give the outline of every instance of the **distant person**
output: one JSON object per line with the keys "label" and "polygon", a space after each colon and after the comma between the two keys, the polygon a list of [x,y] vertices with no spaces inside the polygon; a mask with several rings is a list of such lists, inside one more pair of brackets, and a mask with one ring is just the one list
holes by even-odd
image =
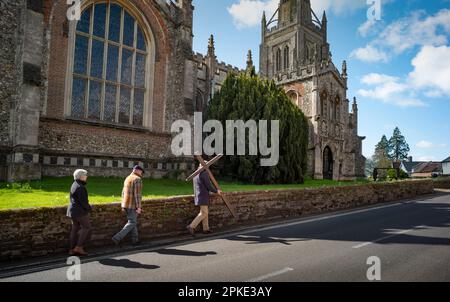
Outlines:
{"label": "distant person", "polygon": [[88,256],[84,249],[85,245],[90,238],[91,234],[91,224],[89,214],[92,209],[89,203],[88,194],[86,187],[88,175],[88,171],[80,169],[74,172],[74,182],[70,191],[70,204],[67,211],[67,216],[71,218],[72,222],[72,227],[70,235],[70,249],[69,254],[79,256]]}
{"label": "distant person", "polygon": [[187,228],[188,232],[193,236],[195,235],[195,230],[200,223],[202,223],[203,231],[204,234],[210,234],[212,233],[209,227],[209,192],[217,193],[217,194],[221,195],[222,191],[218,190],[212,185],[207,171],[203,171],[193,179],[195,198],[195,205],[200,207],[200,213]]}
{"label": "distant person", "polygon": [[122,210],[126,215],[128,221],[124,228],[111,239],[117,246],[131,231],[132,241],[133,245],[140,245],[138,230],[138,217],[142,212],[142,178],[144,174],[144,169],[138,165],[133,168],[133,172],[125,179],[122,194],[122,202],[121,204]]}

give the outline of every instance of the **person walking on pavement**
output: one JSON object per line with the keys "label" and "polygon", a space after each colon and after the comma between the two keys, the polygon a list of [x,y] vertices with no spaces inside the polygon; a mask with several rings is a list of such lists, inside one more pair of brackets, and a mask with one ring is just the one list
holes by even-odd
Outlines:
{"label": "person walking on pavement", "polygon": [[203,232],[205,234],[210,234],[212,233],[209,227],[209,192],[217,193],[217,194],[221,195],[222,191],[218,190],[212,185],[207,171],[203,171],[193,179],[195,198],[195,205],[200,207],[200,212],[198,215],[187,228],[188,232],[193,236],[195,235],[195,230],[198,225],[202,222]]}
{"label": "person walking on pavement", "polygon": [[86,243],[90,238],[91,234],[91,224],[89,214],[92,210],[92,208],[89,203],[88,194],[86,187],[88,175],[88,171],[80,169],[74,172],[74,182],[72,185],[70,192],[70,204],[67,211],[67,216],[71,218],[72,222],[72,227],[70,235],[70,249],[69,254],[76,256],[86,256],[89,255],[85,252],[84,247]]}
{"label": "person walking on pavement", "polygon": [[132,245],[140,245],[138,230],[138,217],[142,212],[142,178],[144,174],[144,169],[138,165],[133,168],[133,172],[125,179],[122,194],[122,202],[121,204],[122,210],[126,215],[128,221],[127,223],[120,232],[113,236],[112,241],[117,245],[131,232]]}

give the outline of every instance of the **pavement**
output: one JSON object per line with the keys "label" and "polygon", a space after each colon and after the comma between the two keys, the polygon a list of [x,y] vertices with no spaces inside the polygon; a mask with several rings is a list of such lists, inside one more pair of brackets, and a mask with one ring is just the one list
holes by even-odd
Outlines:
{"label": "pavement", "polygon": [[[340,282],[369,281],[368,276],[383,281],[425,281],[450,282],[450,194],[441,193],[417,199],[322,215],[227,233],[214,236],[135,250],[124,250],[119,253],[107,254],[83,260],[79,270],[81,282],[99,281],[190,282],[194,281],[209,282],[285,282],[336,281]],[[18,267],[7,270],[0,270],[0,282],[17,281],[68,281],[67,272],[72,269],[62,259],[55,262],[38,265]]]}

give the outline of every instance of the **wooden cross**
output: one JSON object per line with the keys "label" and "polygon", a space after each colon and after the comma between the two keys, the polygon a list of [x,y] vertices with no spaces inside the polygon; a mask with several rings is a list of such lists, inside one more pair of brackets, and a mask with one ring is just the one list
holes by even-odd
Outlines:
{"label": "wooden cross", "polygon": [[[203,156],[197,155],[195,156],[200,163],[201,165],[193,174],[186,179],[186,181],[190,181],[199,174],[204,171],[208,171],[207,172],[213,184],[217,190],[221,190],[221,189],[213,174],[212,173],[209,168],[211,166],[221,159],[223,156],[223,154],[220,154],[211,160],[207,162],[201,157]],[[223,201],[230,212],[235,219],[237,219],[237,216],[234,210],[234,209],[229,202],[222,193],[220,196]]]}

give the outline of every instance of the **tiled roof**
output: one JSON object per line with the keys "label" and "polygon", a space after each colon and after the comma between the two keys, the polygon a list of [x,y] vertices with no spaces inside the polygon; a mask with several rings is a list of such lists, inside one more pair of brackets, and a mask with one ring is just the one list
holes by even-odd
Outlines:
{"label": "tiled roof", "polygon": [[403,164],[408,173],[411,173],[413,171],[414,167],[415,167],[425,162],[417,162],[403,161]]}
{"label": "tiled roof", "polygon": [[426,163],[422,163],[415,167],[414,168],[413,173],[427,173],[438,172],[442,172],[442,163],[434,162],[430,162]]}

